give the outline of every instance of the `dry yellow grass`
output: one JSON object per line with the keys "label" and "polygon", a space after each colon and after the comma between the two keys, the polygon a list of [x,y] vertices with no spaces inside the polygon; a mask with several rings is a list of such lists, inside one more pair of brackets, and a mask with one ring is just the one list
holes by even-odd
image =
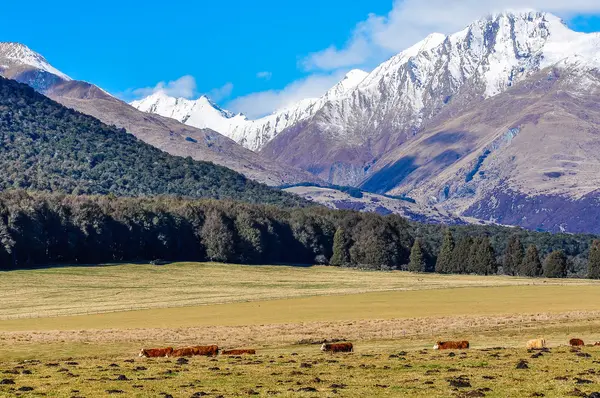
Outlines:
{"label": "dry yellow grass", "polygon": [[420,275],[401,272],[372,272],[330,267],[316,267],[306,268],[288,267],[182,263],[163,266],[141,265],[127,265],[59,268],[6,272],[0,274],[0,319],[72,315],[154,308],[166,308],[299,297],[349,294],[369,292],[415,290],[468,287],[532,285],[600,286],[599,283],[583,280],[536,280],[523,278],[430,275]]}

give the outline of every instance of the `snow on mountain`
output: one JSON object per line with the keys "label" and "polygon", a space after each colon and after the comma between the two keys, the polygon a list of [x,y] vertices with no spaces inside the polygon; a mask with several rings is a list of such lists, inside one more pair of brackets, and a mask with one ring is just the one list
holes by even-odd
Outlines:
{"label": "snow on mountain", "polygon": [[288,107],[281,109],[270,115],[256,120],[250,120],[242,114],[234,114],[220,108],[207,97],[202,96],[196,100],[190,100],[170,97],[163,92],[158,92],[138,101],[134,101],[130,104],[139,110],[172,118],[191,126],[201,128],[209,128],[227,136],[247,148],[256,151],[261,148],[283,130],[295,124],[312,116],[328,102],[342,99],[356,88],[369,73],[359,70],[351,70],[343,79],[320,98],[310,98],[302,100]]}
{"label": "snow on mountain", "polygon": [[[493,14],[474,22],[461,31],[448,36],[433,34],[378,66],[351,91],[318,112],[309,122],[289,130],[268,143],[262,150],[265,155],[317,173],[321,177],[340,185],[355,185],[368,172],[373,163],[385,153],[399,146],[416,135],[432,119],[439,116],[448,105],[483,100],[502,93],[510,87],[549,66],[576,63],[579,67],[596,68],[600,65],[600,34],[573,32],[559,18],[545,12],[527,11]],[[300,151],[311,156],[302,158],[294,155]]]}
{"label": "snow on mountain", "polygon": [[33,51],[23,44],[11,42],[0,42],[0,69],[8,69],[17,66],[28,66],[40,70],[48,72],[61,78],[67,81],[71,81],[71,78],[48,63],[43,56]]}

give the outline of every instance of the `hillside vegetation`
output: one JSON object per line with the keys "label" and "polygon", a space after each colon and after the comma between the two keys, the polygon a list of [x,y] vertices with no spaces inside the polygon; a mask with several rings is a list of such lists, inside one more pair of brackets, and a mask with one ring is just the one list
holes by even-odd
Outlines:
{"label": "hillside vegetation", "polygon": [[91,264],[121,262],[174,261],[213,261],[249,264],[324,264],[382,270],[398,269],[449,274],[494,274],[500,272],[510,275],[562,277],[575,274],[581,276],[588,275],[588,257],[591,277],[597,277],[599,244],[590,248],[595,236],[540,233],[498,226],[456,226],[449,229],[445,226],[411,223],[397,215],[381,216],[377,214],[330,210],[318,207],[294,208],[248,204],[230,201],[192,200],[169,197],[141,198],[122,198],[111,196],[76,196],[10,191],[0,194],[0,264],[2,268],[19,268],[51,264]]}
{"label": "hillside vegetation", "polygon": [[108,126],[93,118],[65,107],[36,92],[26,85],[0,77],[0,183],[0,189],[15,188],[75,194],[112,194],[120,196],[177,195],[196,198],[207,198],[240,200],[255,203],[268,203],[292,206],[307,205],[307,201],[293,195],[266,186],[247,179],[242,175],[226,168],[206,162],[172,156],[138,140],[124,130]]}

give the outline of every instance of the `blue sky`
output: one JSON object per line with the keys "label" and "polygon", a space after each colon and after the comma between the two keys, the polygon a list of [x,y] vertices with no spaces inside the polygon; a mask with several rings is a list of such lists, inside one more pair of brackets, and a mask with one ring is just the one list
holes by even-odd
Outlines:
{"label": "blue sky", "polygon": [[[316,95],[325,90],[350,69],[356,67],[368,69],[432,32],[450,33],[494,9],[525,5],[554,12],[566,19],[573,29],[600,32],[600,5],[598,0],[518,0],[497,0],[492,7],[479,0],[398,0],[349,1],[345,0],[305,0],[203,1],[105,0],[101,2],[31,0],[3,4],[0,17],[0,40],[21,42],[44,55],[51,64],[74,78],[89,81],[127,99],[149,92],[160,82],[177,94],[193,97],[206,92],[227,107],[257,116],[303,97]],[[176,85],[168,84],[188,75]]]}

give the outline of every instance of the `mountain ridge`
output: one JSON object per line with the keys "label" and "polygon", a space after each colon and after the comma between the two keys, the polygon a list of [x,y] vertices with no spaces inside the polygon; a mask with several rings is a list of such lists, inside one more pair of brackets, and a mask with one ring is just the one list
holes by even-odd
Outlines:
{"label": "mountain ridge", "polygon": [[249,119],[242,114],[235,114],[221,108],[204,95],[195,100],[168,96],[164,91],[159,91],[144,98],[130,103],[133,107],[144,112],[153,113],[172,118],[190,126],[201,128],[210,128],[232,139],[250,150],[259,151],[264,145],[275,137],[283,130],[310,117],[328,102],[341,99],[351,91],[366,77],[367,73],[361,70],[355,69],[349,72],[321,97],[304,99],[276,111],[272,114],[258,119]]}

